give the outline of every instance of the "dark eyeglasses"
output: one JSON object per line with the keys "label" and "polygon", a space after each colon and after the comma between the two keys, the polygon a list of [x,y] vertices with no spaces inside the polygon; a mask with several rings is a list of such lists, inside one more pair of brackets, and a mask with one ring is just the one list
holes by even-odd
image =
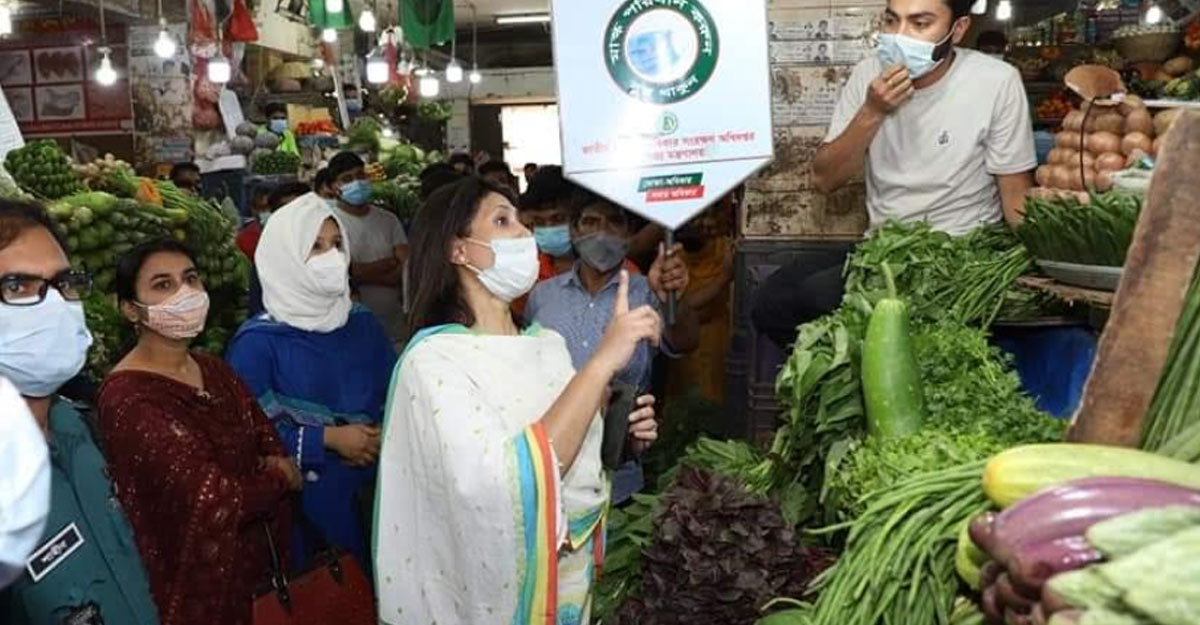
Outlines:
{"label": "dark eyeglasses", "polygon": [[91,276],[85,272],[72,270],[63,272],[51,279],[46,279],[34,276],[15,274],[0,277],[0,301],[9,306],[34,306],[42,303],[51,287],[57,290],[66,301],[79,301],[85,298],[92,292],[93,284]]}

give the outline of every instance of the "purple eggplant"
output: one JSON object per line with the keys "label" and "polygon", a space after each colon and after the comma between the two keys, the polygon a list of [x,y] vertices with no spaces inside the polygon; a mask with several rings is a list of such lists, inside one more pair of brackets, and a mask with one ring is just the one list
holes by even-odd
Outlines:
{"label": "purple eggplant", "polygon": [[981,514],[972,519],[968,527],[968,535],[973,544],[985,552],[994,557],[993,551],[994,543],[994,524],[997,514],[989,511]]}
{"label": "purple eggplant", "polygon": [[998,599],[995,585],[991,585],[984,588],[981,597],[981,607],[986,619],[988,625],[1003,625],[1004,617],[1004,613],[1003,609],[998,603]]}
{"label": "purple eggplant", "polygon": [[998,577],[994,586],[997,594],[998,602],[1003,604],[1007,610],[1014,612],[1021,615],[1026,615],[1030,613],[1036,600],[1031,600],[1017,593],[1010,581],[1008,573],[1004,573]]}
{"label": "purple eggplant", "polygon": [[1059,573],[1076,570],[1103,560],[1103,555],[1089,544],[1084,536],[1068,536],[1043,543],[1025,545],[1010,559],[1009,576],[1016,590],[1025,596],[1033,598],[1040,597],[1042,588],[1049,579]]}
{"label": "purple eggplant", "polygon": [[1004,567],[994,560],[990,560],[980,567],[980,588],[985,588],[993,585],[1000,574],[1005,572]]}
{"label": "purple eggplant", "polygon": [[997,515],[993,527],[994,556],[1007,567],[1011,568],[1013,556],[1029,545],[1035,545],[1066,537],[1082,535],[1095,523],[1123,514],[1149,507],[1160,507],[1172,505],[1200,505],[1200,491],[1194,490],[1159,481],[1134,478],[1086,478],[1043,491],[1025,499]]}

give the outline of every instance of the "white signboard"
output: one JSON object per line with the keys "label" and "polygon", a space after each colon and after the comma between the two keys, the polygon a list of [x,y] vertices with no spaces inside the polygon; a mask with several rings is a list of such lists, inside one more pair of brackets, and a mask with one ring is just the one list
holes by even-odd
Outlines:
{"label": "white signboard", "polygon": [[0,162],[2,162],[9,152],[24,147],[25,143],[16,121],[4,94],[0,91]]}
{"label": "white signboard", "polygon": [[552,0],[553,30],[565,174],[572,180],[652,220],[674,229],[704,210],[772,160],[773,150],[766,0]]}

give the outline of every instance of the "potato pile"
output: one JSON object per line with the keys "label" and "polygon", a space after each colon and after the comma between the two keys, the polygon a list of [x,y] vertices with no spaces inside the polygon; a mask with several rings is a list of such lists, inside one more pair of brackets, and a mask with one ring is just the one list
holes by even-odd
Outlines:
{"label": "potato pile", "polygon": [[1137,96],[1128,96],[1121,104],[1108,106],[1085,104],[1082,110],[1072,110],[1064,120],[1062,129],[1056,137],[1056,147],[1051,151],[1048,164],[1037,169],[1036,182],[1043,189],[1035,190],[1038,196],[1055,195],[1062,191],[1080,193],[1092,190],[1107,191],[1113,187],[1113,175],[1144,156],[1155,156],[1159,145],[1155,138],[1162,134],[1156,128],[1156,119]]}

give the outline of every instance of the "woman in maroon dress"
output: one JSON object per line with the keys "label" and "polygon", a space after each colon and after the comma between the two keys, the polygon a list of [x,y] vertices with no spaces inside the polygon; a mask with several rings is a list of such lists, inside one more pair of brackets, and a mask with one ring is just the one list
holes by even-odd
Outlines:
{"label": "woman in maroon dress", "polygon": [[116,286],[122,312],[138,329],[138,343],[105,380],[98,397],[99,428],[117,493],[131,521],[163,625],[243,625],[251,622],[253,592],[269,579],[269,555],[264,528],[269,525],[280,549],[289,542],[289,493],[301,487],[300,473],[285,455],[276,433],[248,391],[223,361],[188,351],[188,342],[202,331],[209,301],[188,250],[170,240],[140,246],[118,261]]}

